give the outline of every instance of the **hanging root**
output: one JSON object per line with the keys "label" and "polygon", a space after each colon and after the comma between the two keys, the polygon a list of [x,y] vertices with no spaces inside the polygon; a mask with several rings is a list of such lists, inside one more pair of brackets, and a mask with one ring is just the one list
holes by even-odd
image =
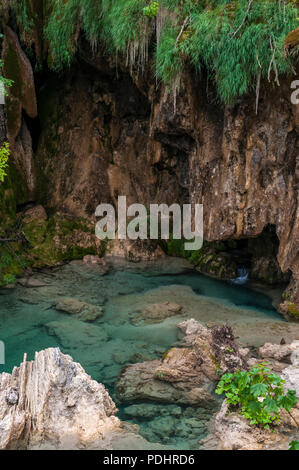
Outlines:
{"label": "hanging root", "polygon": [[237,29],[232,35],[231,39],[233,39],[237,34],[242,27],[246,21],[248,17],[251,7],[253,3],[253,0],[249,0],[249,2],[248,7],[242,22]]}
{"label": "hanging root", "polygon": [[261,75],[262,71],[262,67],[260,63],[258,55],[257,54],[257,59],[259,67],[259,69],[257,75],[256,93],[256,108],[255,106],[256,116],[258,113],[259,99],[260,91]]}
{"label": "hanging root", "polygon": [[275,54],[276,50],[274,46],[273,45],[271,35],[269,39],[270,41],[270,46],[273,53],[271,59],[269,66],[268,73],[268,80],[270,83],[270,78],[272,66],[272,64],[274,69],[275,75],[275,81],[279,87],[280,85],[280,84],[278,76],[278,71],[275,59]]}

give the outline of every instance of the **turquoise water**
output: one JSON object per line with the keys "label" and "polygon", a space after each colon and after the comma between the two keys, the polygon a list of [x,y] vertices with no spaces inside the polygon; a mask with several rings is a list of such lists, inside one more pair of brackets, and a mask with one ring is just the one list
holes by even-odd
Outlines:
{"label": "turquoise water", "polygon": [[[158,264],[150,264],[113,263],[108,274],[101,276],[96,267],[89,267],[80,262],[75,262],[57,269],[36,274],[35,278],[45,283],[44,287],[30,289],[19,286],[12,290],[0,290],[0,338],[6,345],[6,363],[0,370],[9,372],[22,361],[25,351],[32,360],[35,352],[50,347],[58,347],[78,361],[93,378],[105,384],[113,395],[114,384],[122,368],[127,364],[157,359],[171,346],[178,341],[177,323],[191,317],[203,322],[229,323],[233,325],[239,337],[250,345],[254,338],[261,343],[271,340],[275,334],[281,335],[281,328],[286,328],[283,333],[286,338],[289,333],[288,326],[273,308],[270,297],[241,286],[237,286],[211,279],[192,271],[179,260],[172,260]],[[148,440],[170,444],[177,448],[191,448],[205,434],[207,415],[204,410],[157,404],[141,404],[142,410],[127,407],[134,404],[120,407],[122,417],[141,426],[141,431]],[[104,306],[104,315],[92,323],[82,322],[65,313],[56,311],[52,304],[61,297],[70,297],[92,304]],[[152,303],[159,303],[166,300],[180,304],[185,309],[181,315],[166,319],[162,323],[134,325],[131,320],[134,315]],[[194,434],[191,440],[190,431]]]}
{"label": "turquoise water", "polygon": [[[175,285],[180,286],[189,286],[197,295],[204,296],[220,300],[223,304],[242,307],[259,314],[261,318],[265,317],[280,320],[280,316],[272,307],[271,299],[265,295],[251,290],[243,286],[236,286],[209,278],[192,271],[179,274],[156,273],[140,272],[140,268],[129,265],[130,269],[114,270],[104,276],[98,276],[93,270],[89,271],[85,266],[74,266],[68,265],[54,272],[39,274],[39,278],[47,283],[47,287],[31,289],[18,286],[17,289],[0,291],[0,339],[6,343],[6,363],[5,367],[0,366],[0,370],[10,372],[13,366],[18,364],[22,361],[24,352],[28,353],[28,358],[32,359],[35,351],[49,347],[59,346],[62,350],[67,352],[71,349],[77,350],[77,338],[74,334],[74,344],[70,347],[66,347],[56,337],[49,334],[44,326],[53,321],[68,321],[71,326],[72,321],[71,317],[52,308],[51,304],[54,299],[62,296],[73,297],[86,302],[105,307],[105,315],[91,325],[95,327],[104,323],[104,328],[110,337],[122,338],[124,334],[118,330],[118,323],[125,324],[124,317],[129,313],[127,304],[123,306],[123,311],[117,310],[118,299],[124,296],[131,296],[131,306],[134,310],[134,296],[159,288]],[[173,329],[169,327],[168,337],[163,339],[157,334],[150,340],[156,340],[160,348],[167,348],[177,339]],[[127,331],[127,338],[130,342],[134,336]],[[136,327],[129,324],[129,330],[136,331]],[[75,353],[75,359],[80,361],[80,357]],[[83,359],[83,366],[89,368],[89,363],[85,364]]]}

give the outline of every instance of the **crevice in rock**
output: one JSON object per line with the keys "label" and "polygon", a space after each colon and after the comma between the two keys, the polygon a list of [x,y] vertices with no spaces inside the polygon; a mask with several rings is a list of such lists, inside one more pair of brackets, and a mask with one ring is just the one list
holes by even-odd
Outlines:
{"label": "crevice in rock", "polygon": [[32,149],[34,154],[35,154],[38,148],[39,137],[40,137],[41,132],[41,128],[40,121],[39,117],[34,118],[30,118],[24,111],[23,114],[23,118],[26,124],[32,139]]}

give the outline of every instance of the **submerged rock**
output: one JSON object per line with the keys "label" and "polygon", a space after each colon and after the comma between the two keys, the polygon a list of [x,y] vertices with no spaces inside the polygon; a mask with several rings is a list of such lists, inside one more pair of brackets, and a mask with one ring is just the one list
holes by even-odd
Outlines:
{"label": "submerged rock", "polygon": [[170,414],[177,416],[181,416],[182,412],[182,408],[176,405],[166,405],[147,403],[143,403],[141,404],[137,404],[129,406],[124,409],[125,414],[131,417],[143,418],[147,419]]}
{"label": "submerged rock", "polygon": [[98,306],[93,305],[71,298],[63,298],[53,304],[56,310],[64,312],[76,317],[77,319],[88,322],[91,322],[102,316],[104,312],[103,308]]}
{"label": "submerged rock", "polygon": [[86,255],[83,259],[83,263],[88,266],[96,269],[96,274],[99,275],[104,275],[109,272],[109,267],[107,261],[103,258],[98,257],[100,256],[94,255]]}
{"label": "submerged rock", "polygon": [[299,341],[294,341],[290,344],[284,344],[280,345],[276,344],[266,343],[261,347],[259,349],[259,355],[263,358],[271,358],[279,361],[291,363],[291,356],[293,352],[299,354]]}
{"label": "submerged rock", "polygon": [[149,324],[162,322],[166,318],[178,315],[183,312],[183,307],[177,304],[171,303],[166,301],[160,304],[153,304],[148,306],[139,313],[133,316],[130,320],[132,324],[137,325],[144,323]]}
{"label": "submerged rock", "polygon": [[19,279],[18,282],[22,287],[31,288],[38,288],[47,286],[48,285],[44,282],[32,277],[26,277]]}
{"label": "submerged rock", "polygon": [[71,322],[67,320],[55,321],[50,322],[45,325],[49,334],[57,337],[61,345],[65,348],[69,348],[73,349],[82,348],[89,346],[96,349],[102,347],[103,343],[107,341],[107,335],[103,329],[99,326],[86,323],[74,318]]}

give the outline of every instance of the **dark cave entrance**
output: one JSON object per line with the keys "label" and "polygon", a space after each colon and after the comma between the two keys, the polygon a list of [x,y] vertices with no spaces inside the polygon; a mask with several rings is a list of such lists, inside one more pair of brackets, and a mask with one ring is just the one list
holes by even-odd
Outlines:
{"label": "dark cave entrance", "polygon": [[229,259],[236,272],[236,278],[243,269],[248,270],[250,280],[262,282],[274,286],[289,283],[291,272],[283,273],[281,270],[277,260],[277,256],[279,248],[279,240],[277,235],[275,226],[270,224],[265,227],[263,231],[259,236],[252,238],[245,238],[237,240],[232,240],[224,241],[226,255]]}

